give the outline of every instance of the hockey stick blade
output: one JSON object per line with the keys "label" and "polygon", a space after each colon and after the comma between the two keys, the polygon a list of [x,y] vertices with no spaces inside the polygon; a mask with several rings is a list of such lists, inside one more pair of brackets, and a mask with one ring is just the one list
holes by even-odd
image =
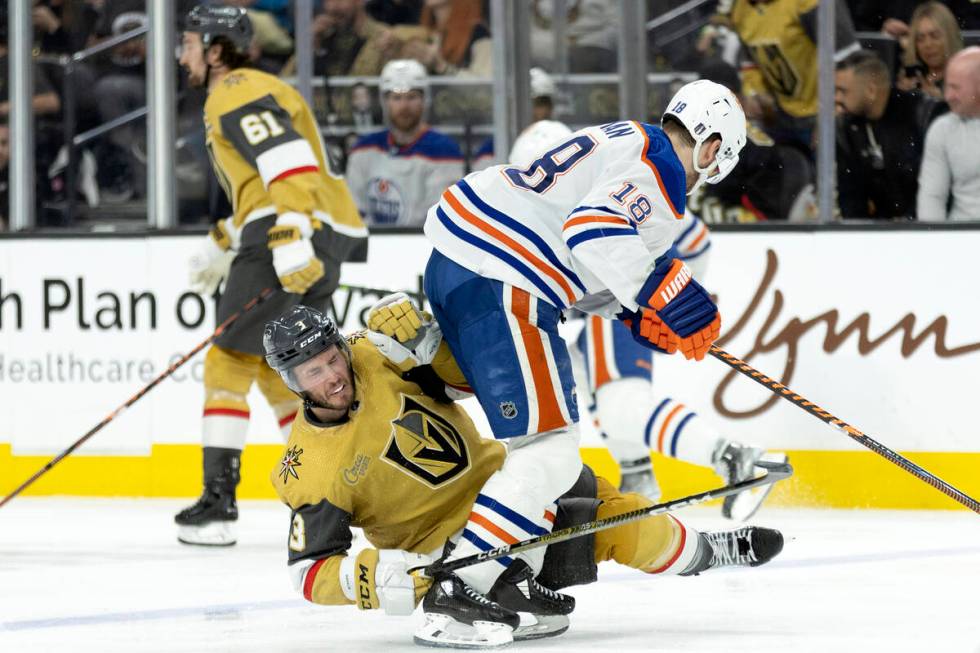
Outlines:
{"label": "hockey stick blade", "polygon": [[715,345],[711,345],[708,353],[734,370],[755,381],[777,396],[787,400],[803,410],[840,431],[852,439],[973,511],[980,514],[980,502],[918,465],[798,394],[784,385],[766,376],[744,361],[737,358]]}
{"label": "hockey stick blade", "polygon": [[554,532],[451,561],[438,561],[426,566],[412,567],[407,573],[415,575],[421,574],[431,578],[466,567],[544,546],[554,544],[656,515],[727,496],[777,482],[791,476],[793,471],[789,463],[759,461],[754,464],[768,472],[762,476],[745,480],[733,484],[640,509],[562,529]]}

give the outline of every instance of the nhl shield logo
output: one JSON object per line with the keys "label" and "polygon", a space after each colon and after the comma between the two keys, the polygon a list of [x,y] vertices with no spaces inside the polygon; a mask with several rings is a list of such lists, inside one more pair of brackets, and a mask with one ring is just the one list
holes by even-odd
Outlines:
{"label": "nhl shield logo", "polygon": [[514,402],[510,401],[500,402],[500,411],[502,416],[506,419],[513,419],[518,416],[518,411],[517,407]]}

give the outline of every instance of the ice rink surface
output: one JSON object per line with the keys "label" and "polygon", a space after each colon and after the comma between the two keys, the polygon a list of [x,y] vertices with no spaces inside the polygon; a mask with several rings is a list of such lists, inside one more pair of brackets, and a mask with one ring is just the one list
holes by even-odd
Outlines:
{"label": "ice rink surface", "polygon": [[[285,570],[288,511],[274,502],[242,502],[239,545],[224,550],[184,546],[176,542],[171,518],[188,501],[20,498],[0,510],[0,653],[137,651],[266,653],[424,651],[411,642],[418,617],[388,617],[347,607],[319,607],[304,602],[292,589]],[[912,651],[980,653],[980,516],[965,512],[785,510],[764,508],[752,522],[781,529],[788,539],[783,554],[767,566],[754,569],[721,570],[693,578],[657,578],[609,563],[601,567],[599,583],[571,590],[579,602],[568,632],[559,638],[514,644],[508,650],[600,653],[606,651],[792,652],[799,651]],[[686,509],[677,514],[701,530],[729,526],[711,507]]]}

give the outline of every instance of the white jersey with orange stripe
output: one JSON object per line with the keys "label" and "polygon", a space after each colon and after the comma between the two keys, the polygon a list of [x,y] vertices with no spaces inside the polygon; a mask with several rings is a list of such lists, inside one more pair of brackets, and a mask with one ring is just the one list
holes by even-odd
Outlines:
{"label": "white jersey with orange stripe", "polygon": [[637,310],[636,295],[654,267],[655,259],[666,252],[684,227],[686,173],[667,136],[658,126],[632,121],[584,128],[546,151],[526,168],[502,165],[471,174],[448,189],[426,217],[425,232],[438,251],[472,272],[519,287],[562,309],[572,307],[611,318],[623,308]]}

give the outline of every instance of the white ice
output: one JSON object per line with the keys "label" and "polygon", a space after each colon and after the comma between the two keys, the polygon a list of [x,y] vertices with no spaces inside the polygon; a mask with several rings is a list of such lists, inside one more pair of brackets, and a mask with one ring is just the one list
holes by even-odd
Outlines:
{"label": "white ice", "polygon": [[[223,550],[178,545],[170,518],[185,503],[171,500],[63,499],[19,498],[0,510],[0,652],[227,651],[238,653],[425,651],[411,642],[417,617],[388,617],[347,607],[321,607],[306,603],[292,590],[285,570],[287,513],[274,502],[242,502],[239,545]],[[653,577],[608,563],[601,568],[599,583],[571,590],[579,602],[569,631],[559,638],[514,644],[510,650],[600,653],[606,651],[780,651],[879,651],[980,652],[980,516],[964,512],[849,511],[764,509],[753,522],[782,529],[787,539],[784,553],[769,565],[754,569],[719,570],[693,578]],[[691,508],[679,513],[690,525],[703,529],[729,526],[710,508]]]}

